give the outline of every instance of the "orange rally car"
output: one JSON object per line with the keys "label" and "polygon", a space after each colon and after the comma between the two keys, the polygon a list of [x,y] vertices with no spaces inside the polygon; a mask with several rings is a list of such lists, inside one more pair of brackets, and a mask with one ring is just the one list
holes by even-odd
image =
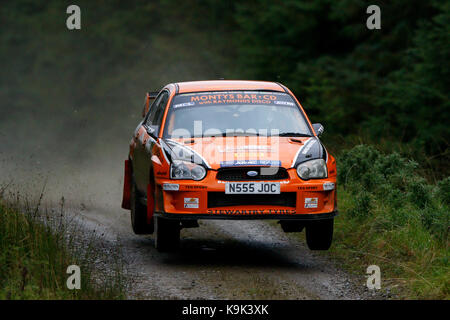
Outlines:
{"label": "orange rally car", "polygon": [[285,232],[300,232],[305,228],[308,247],[313,250],[326,250],[331,246],[334,218],[337,214],[336,189],[336,159],[329,154],[318,138],[323,131],[322,124],[311,124],[299,102],[288,88],[278,83],[257,81],[236,81],[218,80],[185,82],[170,84],[157,93],[148,93],[144,104],[143,119],[136,128],[130,144],[129,157],[125,162],[125,174],[122,207],[131,210],[132,230],[137,234],[155,234],[155,245],[158,250],[165,251],[176,248],[179,244],[181,228],[198,227],[198,219],[277,219]]}

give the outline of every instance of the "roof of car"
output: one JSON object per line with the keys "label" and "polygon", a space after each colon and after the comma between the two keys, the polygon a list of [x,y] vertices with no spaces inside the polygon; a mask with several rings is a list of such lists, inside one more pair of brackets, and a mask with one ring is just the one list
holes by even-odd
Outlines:
{"label": "roof of car", "polygon": [[237,90],[252,90],[273,91],[286,92],[283,86],[279,84],[274,82],[258,81],[234,80],[211,80],[209,81],[199,81],[181,82],[177,83],[179,93],[201,92],[208,91],[214,91]]}

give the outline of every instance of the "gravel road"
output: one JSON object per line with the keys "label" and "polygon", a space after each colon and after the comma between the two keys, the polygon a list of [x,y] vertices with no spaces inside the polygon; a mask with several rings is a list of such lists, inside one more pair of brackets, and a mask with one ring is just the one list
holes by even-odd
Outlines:
{"label": "gravel road", "polygon": [[130,276],[130,288],[128,297],[132,299],[324,299],[383,299],[383,296],[367,289],[363,272],[359,277],[347,274],[337,266],[325,255],[311,252],[301,240],[283,232],[279,226],[265,221],[238,221],[212,220],[200,221],[200,228],[182,229],[181,249],[172,253],[159,253],[154,247],[153,236],[138,236],[133,234],[130,224],[129,212],[121,209],[84,209],[73,210],[84,228],[88,231],[96,230],[103,235],[104,241],[113,247],[121,245],[127,272]]}
{"label": "gravel road", "polygon": [[[358,275],[349,275],[326,255],[310,251],[299,237],[284,233],[278,224],[257,220],[242,221],[210,220],[200,221],[200,228],[183,229],[181,233],[181,249],[173,253],[159,253],[154,247],[153,236],[138,236],[132,233],[129,211],[120,208],[123,163],[115,161],[110,165],[111,160],[97,159],[98,167],[78,167],[73,164],[66,164],[60,168],[53,168],[50,175],[45,167],[41,168],[42,174],[37,174],[39,167],[37,163],[28,166],[16,164],[11,169],[4,165],[0,169],[5,181],[14,181],[23,193],[31,195],[31,199],[40,198],[36,191],[41,189],[46,180],[45,199],[54,204],[64,195],[66,212],[75,218],[86,234],[94,230],[102,236],[102,245],[113,251],[120,246],[126,271],[130,279],[128,297],[132,299],[384,299],[388,297],[385,293],[369,291],[366,286],[365,269]],[[22,182],[17,172],[23,173]],[[118,159],[117,154],[109,159]]]}

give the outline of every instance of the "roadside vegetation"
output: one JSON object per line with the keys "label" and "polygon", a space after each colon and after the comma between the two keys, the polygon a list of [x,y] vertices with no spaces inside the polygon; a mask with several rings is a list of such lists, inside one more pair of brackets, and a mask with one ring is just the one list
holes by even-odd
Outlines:
{"label": "roadside vegetation", "polygon": [[401,157],[398,153],[384,154],[371,146],[359,145],[349,150],[343,151],[338,158],[338,205],[340,214],[336,220],[334,241],[330,253],[350,269],[359,272],[372,264],[379,265],[382,273],[382,285],[390,287],[400,298],[439,299],[450,299],[450,258],[449,239],[450,217],[450,177],[445,178],[432,185],[417,173],[418,163]]}
{"label": "roadside vegetation", "polygon": [[[125,2],[109,1],[100,5],[93,1],[81,0],[77,2],[82,11],[82,30],[70,32],[65,26],[67,3],[57,0],[18,0],[4,3],[0,9],[3,26],[0,30],[0,61],[7,61],[0,76],[0,150],[9,156],[13,150],[21,157],[30,157],[31,168],[40,160],[53,170],[55,163],[88,164],[99,161],[97,155],[107,146],[123,153],[129,142],[129,130],[140,116],[145,91],[159,89],[168,82],[224,78],[277,81],[287,85],[299,99],[312,121],[325,125],[324,143],[338,158],[338,191],[340,215],[336,222],[335,240],[331,253],[359,273],[371,263],[381,266],[384,283],[391,283],[404,298],[449,298],[448,231],[449,224],[450,124],[450,2],[410,0],[378,1],[381,11],[381,30],[368,30],[366,8],[372,1],[352,1],[261,0],[225,1],[203,0],[185,2],[130,0]],[[51,229],[34,215],[34,210],[2,201],[0,205],[0,298],[42,297],[95,298],[97,292],[88,276],[82,277],[85,290],[68,292],[65,287],[67,263],[87,263],[83,255],[71,253],[64,243],[61,231]],[[120,296],[120,289],[111,281],[104,298]],[[356,146],[364,142],[373,146]],[[8,162],[18,162],[13,156]],[[115,163],[123,160],[110,158]]]}
{"label": "roadside vegetation", "polygon": [[[74,230],[75,226],[63,218],[63,206],[59,212],[40,211],[39,206],[32,207],[17,200],[10,202],[0,196],[0,300],[7,299],[117,299],[125,297],[125,282],[120,261],[116,260],[108,266],[108,271],[103,270],[97,261],[104,260],[106,254],[96,245],[96,235],[85,235],[84,239]],[[81,270],[81,289],[69,290],[65,284],[69,276],[66,272],[69,265],[78,265]]]}
{"label": "roadside vegetation", "polygon": [[306,110],[312,122],[322,122],[328,135],[324,139],[328,146],[341,151],[343,146],[362,140],[378,145],[390,153],[396,151],[405,156],[421,163],[420,168],[429,170],[440,179],[449,175],[450,109],[450,23],[450,3],[446,1],[421,1],[415,0],[381,1],[375,3],[380,7],[382,24],[381,29],[376,31],[368,30],[365,24],[367,18],[366,9],[373,2],[348,0],[336,1],[331,0],[315,1],[292,0],[280,2],[268,0],[258,1],[242,1],[237,4],[235,19],[239,32],[235,37],[241,76],[257,79],[282,82],[294,92]]}
{"label": "roadside vegetation", "polygon": [[[0,10],[4,26],[0,31],[0,59],[8,62],[0,75],[0,99],[5,107],[0,109],[0,142],[6,151],[23,148],[24,153],[51,154],[50,162],[60,158],[85,160],[77,145],[82,144],[84,149],[104,147],[102,141],[114,137],[119,149],[128,144],[129,134],[126,129],[134,126],[139,117],[145,92],[158,89],[169,82],[225,78],[277,81],[287,85],[299,99],[313,122],[322,122],[328,135],[324,138],[329,148],[342,149],[342,145],[355,144],[363,137],[389,152],[396,151],[421,163],[421,168],[434,170],[438,180],[449,175],[450,101],[450,45],[450,5],[448,1],[425,1],[415,0],[379,1],[382,23],[380,31],[366,28],[367,8],[373,2],[348,0],[227,1],[199,0],[188,2],[130,0],[125,2],[111,1],[100,4],[85,0],[78,1],[82,14],[82,30],[69,32],[65,25],[67,3],[57,0],[18,0],[5,3]],[[76,143],[66,144],[64,153],[59,152],[61,136],[69,127],[78,134],[72,136]],[[20,132],[20,143],[9,137],[11,132]],[[35,139],[27,139],[30,131]]]}

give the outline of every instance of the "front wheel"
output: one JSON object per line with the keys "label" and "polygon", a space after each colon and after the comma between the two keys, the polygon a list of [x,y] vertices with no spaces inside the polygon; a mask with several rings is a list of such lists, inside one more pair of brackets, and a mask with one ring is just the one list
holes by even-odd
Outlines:
{"label": "front wheel", "polygon": [[306,226],[306,239],[309,249],[314,250],[328,250],[330,247],[332,242],[333,234],[334,218],[326,219],[322,220],[312,221]]}
{"label": "front wheel", "polygon": [[154,217],[155,223],[155,246],[157,250],[161,252],[172,251],[179,247],[180,237],[180,230],[181,228],[180,221],[176,220],[163,218],[158,216],[159,217]]}

